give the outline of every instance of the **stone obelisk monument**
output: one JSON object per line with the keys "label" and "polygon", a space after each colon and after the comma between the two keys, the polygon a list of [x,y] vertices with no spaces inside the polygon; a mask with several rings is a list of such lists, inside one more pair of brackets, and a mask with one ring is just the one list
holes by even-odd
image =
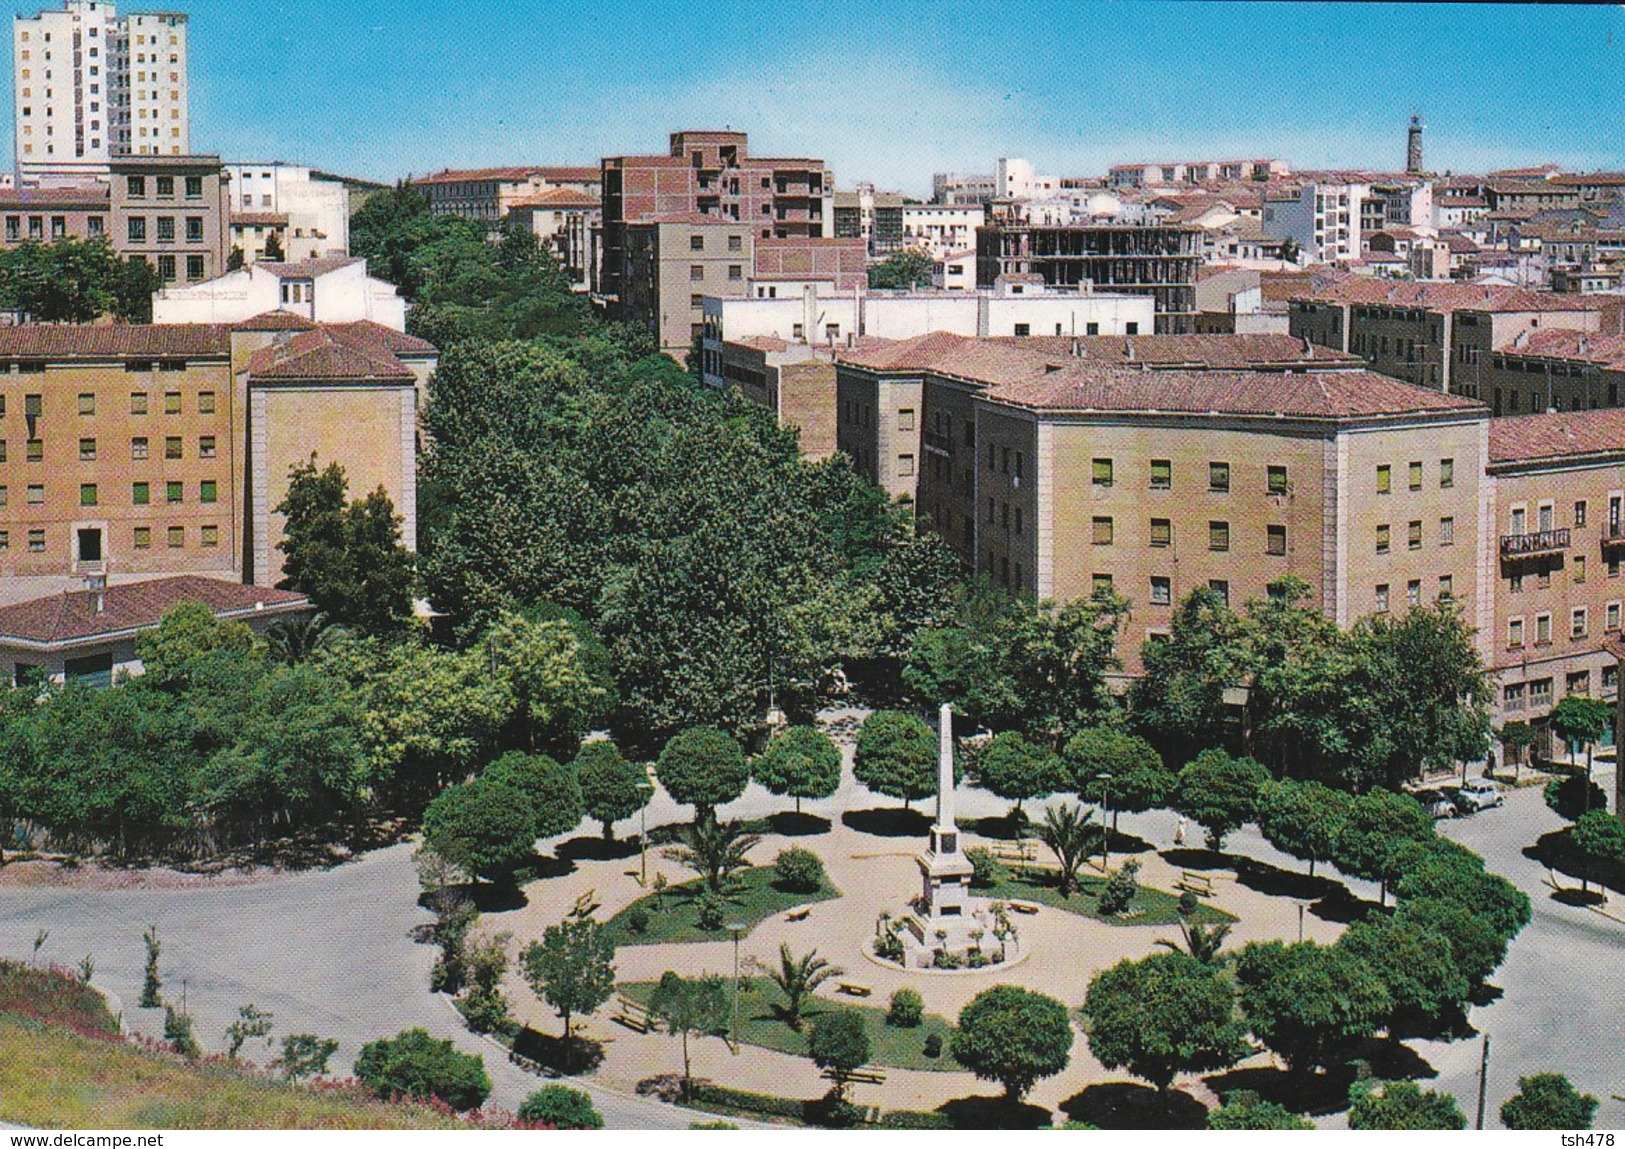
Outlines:
{"label": "stone obelisk monument", "polygon": [[966,911],[973,868],[963,852],[954,816],[955,784],[951,705],[943,704],[940,711],[939,771],[935,821],[931,829],[929,849],[917,858],[922,874],[927,919],[962,918]]}

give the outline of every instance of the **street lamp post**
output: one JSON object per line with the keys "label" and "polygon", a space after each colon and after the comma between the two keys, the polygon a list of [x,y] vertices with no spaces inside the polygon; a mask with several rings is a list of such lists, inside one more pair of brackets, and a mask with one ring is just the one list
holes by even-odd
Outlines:
{"label": "street lamp post", "polygon": [[734,946],[734,960],[732,1010],[730,1033],[732,1051],[736,1056],[739,1051],[738,1029],[740,988],[740,939],[747,925],[736,921],[727,923],[725,928],[732,934]]}
{"label": "street lamp post", "polygon": [[640,867],[639,878],[641,887],[647,888],[647,807],[653,796],[654,786],[649,780],[645,779],[637,784],[637,789],[646,796],[640,810]]}
{"label": "street lamp post", "polygon": [[1108,821],[1109,809],[1109,784],[1112,779],[1113,775],[1107,772],[1097,773],[1097,778],[1102,784],[1102,805],[1101,814],[1103,853],[1102,865],[1103,873],[1109,873],[1109,840],[1110,830]]}

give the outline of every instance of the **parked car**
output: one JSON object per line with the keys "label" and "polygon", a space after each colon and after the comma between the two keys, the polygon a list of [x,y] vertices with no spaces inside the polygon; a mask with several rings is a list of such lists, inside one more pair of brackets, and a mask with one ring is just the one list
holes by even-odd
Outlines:
{"label": "parked car", "polygon": [[1462,813],[1475,813],[1482,810],[1503,805],[1504,795],[1496,784],[1489,780],[1480,778],[1471,780],[1456,790],[1456,804]]}
{"label": "parked car", "polygon": [[1414,791],[1413,795],[1434,820],[1459,817],[1460,809],[1445,791],[1434,789]]}

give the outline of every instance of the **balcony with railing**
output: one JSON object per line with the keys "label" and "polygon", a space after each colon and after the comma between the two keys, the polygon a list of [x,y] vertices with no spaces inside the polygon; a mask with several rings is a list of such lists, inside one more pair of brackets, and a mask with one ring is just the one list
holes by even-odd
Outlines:
{"label": "balcony with railing", "polygon": [[1531,558],[1559,554],[1570,548],[1571,533],[1569,528],[1559,528],[1526,533],[1503,535],[1500,539],[1500,553],[1503,559],[1514,559]]}
{"label": "balcony with railing", "polygon": [[1605,548],[1611,549],[1625,547],[1625,522],[1613,521],[1605,524],[1602,531],[1602,543]]}

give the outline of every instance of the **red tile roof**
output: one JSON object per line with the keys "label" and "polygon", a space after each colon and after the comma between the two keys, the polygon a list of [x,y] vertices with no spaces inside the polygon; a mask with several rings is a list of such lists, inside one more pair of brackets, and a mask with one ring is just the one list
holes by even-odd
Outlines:
{"label": "red tile roof", "polygon": [[438,348],[428,341],[396,330],[370,320],[362,320],[346,323],[323,325],[339,339],[364,347],[381,349],[395,355],[416,356],[438,356]]}
{"label": "red tile roof", "polygon": [[1514,340],[1497,349],[1501,355],[1571,360],[1593,364],[1612,370],[1625,370],[1625,336],[1551,328],[1525,330]]}
{"label": "red tile roof", "polygon": [[89,210],[107,210],[110,205],[110,191],[105,183],[87,186],[44,188],[28,187],[0,190],[0,209],[27,210],[31,208],[83,208]]}
{"label": "red tile roof", "polygon": [[[309,608],[307,596],[289,591],[247,585],[201,576],[185,575],[111,586],[102,591],[78,590],[0,607],[0,643],[19,642],[40,645],[70,643],[156,626],[170,609],[182,602],[200,602],[222,617],[271,611],[287,613]],[[97,610],[98,595],[103,609]]]}
{"label": "red tile roof", "polygon": [[995,402],[1049,412],[1116,412],[1278,416],[1331,420],[1438,414],[1484,414],[1483,404],[1363,370],[1296,373],[1240,371],[1151,371],[1073,367],[989,387],[982,395]]}
{"label": "red tile roof", "polygon": [[285,342],[261,349],[250,358],[249,369],[252,380],[280,380],[352,382],[411,380],[414,376],[386,347],[365,338],[346,337],[330,328],[319,328],[296,335]]}
{"label": "red tile roof", "polygon": [[591,208],[599,206],[601,202],[599,198],[570,187],[558,187],[549,189],[534,197],[515,203],[515,207]]}
{"label": "red tile roof", "polygon": [[1358,365],[1363,363],[1361,356],[1319,346],[1286,334],[1185,334],[1179,335],[1089,336],[1075,338],[1047,336],[998,338],[994,341],[1018,347],[1023,345],[1049,355],[1070,355],[1106,365],[1137,364],[1161,367],[1187,366],[1193,369],[1255,369],[1275,365],[1308,363]]}
{"label": "red tile roof", "polygon": [[601,176],[599,167],[575,166],[509,166],[471,169],[446,169],[411,181],[416,185],[491,181],[506,182],[526,182],[534,175],[552,182],[598,182]]}
{"label": "red tile roof", "polygon": [[0,358],[70,359],[157,358],[214,358],[230,355],[229,326],[209,324],[118,325],[31,324],[0,328]]}
{"label": "red tile roof", "polygon": [[1352,278],[1329,284],[1293,297],[1294,302],[1324,302],[1359,305],[1377,305],[1401,308],[1418,308],[1437,312],[1472,311],[1494,312],[1551,311],[1599,311],[1599,304],[1575,297],[1515,288],[1459,283],[1402,283],[1364,278]]}
{"label": "red tile roof", "polygon": [[232,213],[230,220],[231,226],[260,226],[283,227],[289,224],[289,216],[285,213],[261,212]]}
{"label": "red tile roof", "polygon": [[1490,420],[1489,461],[1493,464],[1513,464],[1521,462],[1603,454],[1625,454],[1625,408],[1606,408],[1594,410],[1503,417]]}
{"label": "red tile roof", "polygon": [[305,317],[289,311],[279,309],[262,313],[232,325],[234,330],[250,331],[311,330],[318,326],[315,322]]}
{"label": "red tile roof", "polygon": [[260,261],[256,266],[267,270],[281,278],[316,278],[334,271],[359,263],[366,263],[361,257],[351,256],[329,256],[298,261]]}

